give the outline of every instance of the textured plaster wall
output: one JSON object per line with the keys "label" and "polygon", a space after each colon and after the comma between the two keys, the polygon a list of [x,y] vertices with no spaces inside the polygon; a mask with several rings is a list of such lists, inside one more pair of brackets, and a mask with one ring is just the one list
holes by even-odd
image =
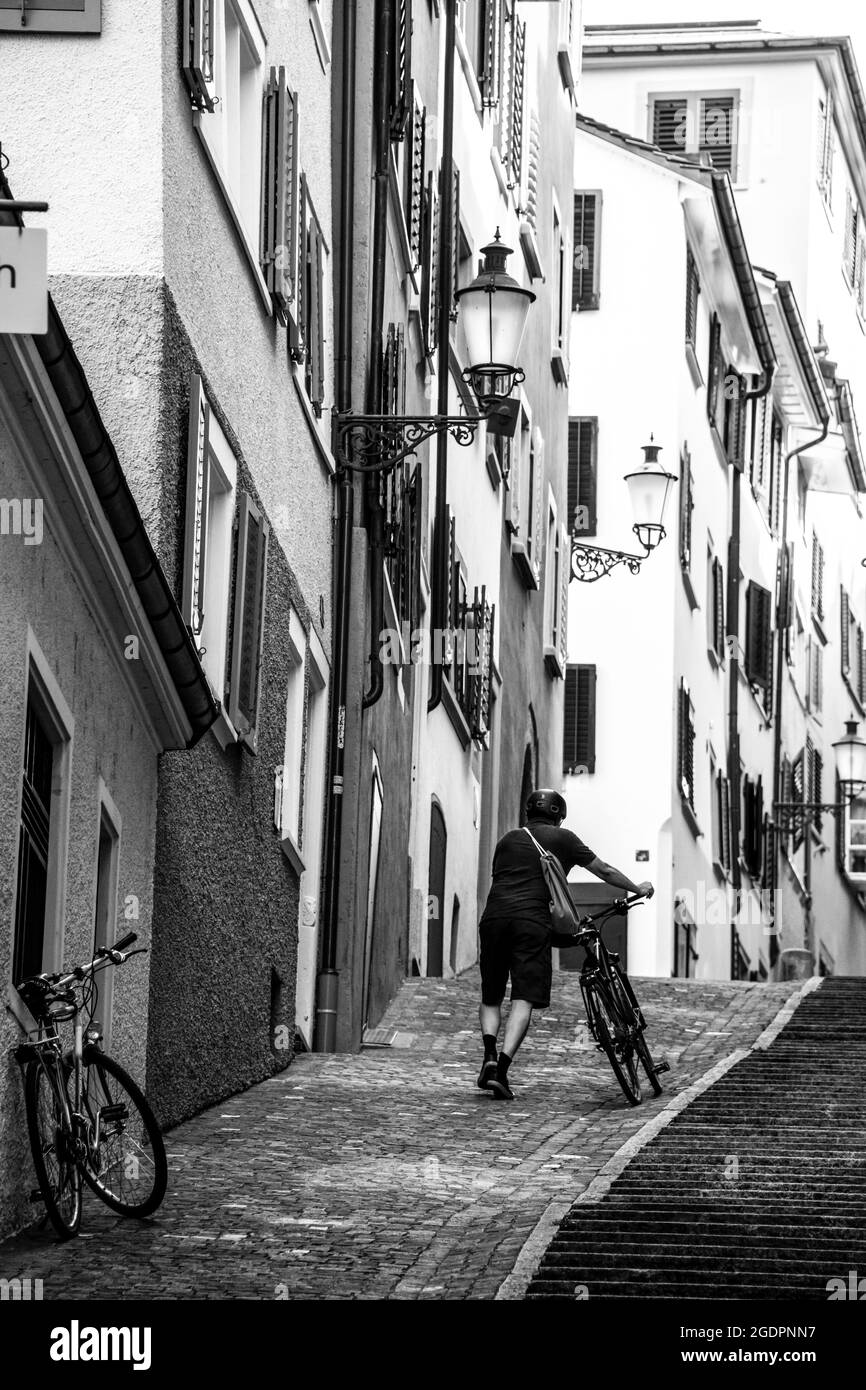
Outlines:
{"label": "textured plaster wall", "polygon": [[[11,977],[26,694],[28,622],[76,722],[71,747],[69,836],[64,939],[58,945],[55,967],[90,959],[94,942],[95,873],[99,815],[98,780],[102,776],[122,818],[118,872],[118,935],[134,928],[144,945],[150,945],[158,754],[130,695],[130,679],[109,643],[96,610],[75,579],[56,541],[56,521],[46,501],[43,544],[26,547],[18,536],[0,537],[0,641],[4,655],[0,671],[0,976],[7,983]],[[34,1218],[28,1199],[34,1180],[27,1141],[21,1079],[9,1051],[19,1041],[19,1031],[10,1014],[0,1014],[0,1236]],[[147,1033],[149,954],[115,971],[112,1051],[144,1086],[146,1080],[144,1039]],[[34,495],[4,426],[0,420],[0,496]],[[138,918],[124,921],[124,904],[128,894],[138,897]]]}
{"label": "textured plaster wall", "polygon": [[161,119],[160,56],[160,0],[102,0],[103,27],[101,36],[49,35],[3,32],[0,36],[0,122],[4,151],[10,158],[8,177],[16,197],[48,200],[51,209],[44,215],[28,215],[28,225],[49,227],[49,269],[52,274],[105,275],[158,274],[162,263],[161,147],[154,135]]}

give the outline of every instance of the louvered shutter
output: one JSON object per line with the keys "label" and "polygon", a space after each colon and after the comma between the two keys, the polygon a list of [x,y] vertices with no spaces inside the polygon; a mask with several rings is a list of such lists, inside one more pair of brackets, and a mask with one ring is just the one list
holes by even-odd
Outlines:
{"label": "louvered shutter", "polygon": [[597,485],[597,420],[593,418],[573,419],[569,419],[567,491],[568,521],[570,533],[580,537],[590,537],[595,535],[597,530],[596,505]]}
{"label": "louvered shutter", "polygon": [[[812,752],[811,792],[809,800],[820,805],[823,798],[823,759],[819,750],[813,747]],[[823,824],[823,814],[818,810],[813,817],[816,828],[820,830]]]}
{"label": "louvered shutter", "polygon": [[215,110],[216,100],[214,89],[214,45],[215,35],[214,16],[215,0],[184,0],[182,41],[183,45],[183,71],[193,105],[197,110],[211,112]]}
{"label": "louvered shutter", "polygon": [[298,152],[299,119],[297,94],[288,89],[285,68],[271,68],[263,109],[264,137],[263,141],[262,258],[263,273],[278,310],[284,318],[296,298],[295,278],[302,263],[299,242],[299,214],[300,176]]}
{"label": "louvered shutter", "polygon": [[597,271],[598,229],[601,195],[596,193],[580,192],[574,194],[574,224],[573,229],[574,245],[572,291],[572,310],[593,309],[599,306],[599,295],[597,291]]}
{"label": "louvered shutter", "polygon": [[528,151],[526,162],[526,185],[523,211],[529,226],[536,235],[538,228],[538,215],[540,191],[540,123],[536,110],[531,110],[529,120]]}
{"label": "louvered shutter", "polygon": [[684,154],[687,146],[687,103],[685,99],[655,100],[653,107],[653,143],[662,150],[673,153]]}
{"label": "louvered shutter", "polygon": [[391,56],[392,68],[390,102],[390,132],[392,141],[403,141],[407,121],[411,110],[411,51],[412,31],[411,0],[393,0]]}
{"label": "louvered shutter", "polygon": [[684,445],[681,456],[679,527],[680,561],[685,570],[690,567],[691,552],[693,498],[693,483],[689,449]]}
{"label": "louvered shutter", "polygon": [[729,780],[720,773],[717,776],[717,786],[719,829],[719,852],[720,862],[725,869],[729,871],[731,867],[731,837]]}
{"label": "louvered shutter", "polygon": [[459,286],[460,238],[460,171],[455,167],[453,171],[451,217],[450,250],[452,271],[451,280],[451,320],[456,322],[458,301],[456,297]]}
{"label": "louvered shutter", "polygon": [[719,401],[723,396],[723,363],[721,353],[721,327],[718,317],[714,314],[711,320],[707,396],[707,412],[711,423],[717,423],[719,411]]}
{"label": "louvered shutter", "polygon": [[426,109],[415,100],[413,108],[410,155],[410,166],[408,171],[406,219],[410,251],[414,267],[420,266],[422,258],[422,234],[425,150]]}
{"label": "louvered shutter", "polygon": [[828,95],[828,113],[826,150],[823,177],[823,188],[827,204],[832,209],[833,174],[835,155],[835,128],[833,120],[833,111],[832,96]]}
{"label": "louvered shutter", "polygon": [[691,249],[687,247],[686,287],[685,340],[693,349],[696,343],[697,329],[698,300],[700,292],[700,286],[696,264]]}
{"label": "louvered shutter", "polygon": [[794,544],[790,541],[779,553],[779,600],[777,608],[776,624],[778,628],[789,630],[793,624],[794,614]]}
{"label": "louvered shutter", "polygon": [[424,230],[424,274],[422,278],[422,300],[425,349],[428,356],[433,356],[438,345],[440,231],[440,209],[435,176],[432,172],[428,175],[425,205]]}
{"label": "louvered shutter", "polygon": [[502,25],[501,0],[484,0],[484,46],[483,69],[480,80],[483,106],[494,107],[498,105],[500,97],[501,65],[501,45]]}
{"label": "louvered shutter", "polygon": [[841,673],[846,677],[850,674],[851,664],[850,641],[850,623],[851,625],[849,597],[843,587],[840,596],[840,639]]}
{"label": "louvered shutter", "polygon": [[568,603],[570,572],[570,545],[568,531],[563,525],[560,529],[559,542],[559,575],[560,583],[558,629],[558,641],[561,664],[564,670],[567,661],[568,649]]}
{"label": "louvered shutter", "polygon": [[540,583],[544,540],[543,511],[544,472],[543,465],[544,440],[537,426],[533,432],[534,454],[534,466],[532,471],[531,532],[529,539],[532,565],[536,584]]}
{"label": "louvered shutter", "polygon": [[699,154],[708,156],[714,168],[727,171],[733,179],[735,174],[734,163],[734,97],[713,97],[700,100],[699,133]]}
{"label": "louvered shutter", "polygon": [[289,321],[289,342],[291,354],[296,361],[301,362],[305,360],[309,343],[308,332],[308,317],[309,313],[307,277],[307,263],[309,234],[306,178],[302,173],[299,180],[298,207],[298,250],[295,289],[295,311]]}
{"label": "louvered shutter", "polygon": [[520,189],[523,170],[523,153],[525,106],[525,25],[514,12],[512,20],[514,35],[512,62],[512,86],[511,90],[512,110],[508,163],[510,168],[509,186]]}
{"label": "louvered shutter", "polygon": [[822,618],[824,612],[823,603],[824,553],[815,533],[813,532],[812,552],[811,606],[818,619]]}
{"label": "louvered shutter", "polygon": [[229,682],[229,717],[241,736],[241,740],[250,751],[256,752],[265,610],[267,557],[270,528],[264,517],[246,494],[241,494],[239,502],[230,677]]}
{"label": "louvered shutter", "polygon": [[323,240],[316,219],[311,217],[308,241],[308,333],[307,388],[315,413],[321,415],[324,398],[324,336],[323,303],[324,282],[323,277]]}
{"label": "louvered shutter", "polygon": [[194,373],[191,383],[187,460],[187,472],[182,609],[184,618],[196,638],[201,633],[204,619],[204,589],[206,569],[207,529],[210,478],[209,461],[209,437],[210,409],[200,375]]}
{"label": "louvered shutter", "polygon": [[514,33],[516,20],[512,9],[506,8],[502,28],[501,51],[501,85],[497,134],[497,147],[502,163],[507,169],[510,159],[510,147],[513,116],[513,93]]}
{"label": "louvered shutter", "polygon": [[866,241],[863,230],[861,217],[858,212],[857,225],[857,236],[854,265],[854,276],[853,287],[856,304],[862,315],[864,308],[864,277],[866,277]]}
{"label": "louvered shutter", "polygon": [[742,379],[730,365],[725,376],[725,391],[733,393],[725,397],[725,445],[728,461],[741,472],[743,468],[745,425],[745,413],[743,401],[744,384]]}
{"label": "louvered shutter", "polygon": [[577,751],[578,669],[576,665],[567,665],[565,674],[563,740],[563,773],[570,774],[577,765],[578,760]]}
{"label": "louvered shutter", "polygon": [[721,661],[724,657],[725,649],[725,635],[724,622],[725,606],[724,583],[724,570],[721,562],[717,557],[713,559],[712,573],[713,577],[713,639],[715,653]]}
{"label": "louvered shutter", "polygon": [[771,611],[772,597],[767,589],[751,581],[747,590],[746,640],[746,674],[751,682],[766,690],[771,684]]}
{"label": "louvered shutter", "polygon": [[[791,769],[791,801],[801,804],[805,799],[804,753],[802,749],[794,760]],[[794,826],[793,841],[793,848],[795,852],[803,842],[804,836],[804,821],[802,816],[798,816]]]}
{"label": "louvered shutter", "polygon": [[856,252],[857,230],[857,211],[850,188],[846,189],[846,206],[844,230],[843,257],[843,264],[849,283],[854,286]]}
{"label": "louvered shutter", "polygon": [[474,648],[471,654],[468,697],[469,722],[473,738],[483,743],[489,729],[489,711],[492,668],[493,610],[487,601],[485,586],[480,589],[475,588],[472,609],[472,629],[474,640]]}
{"label": "louvered shutter", "polygon": [[573,754],[572,762],[566,762],[565,771],[591,773],[595,772],[596,752],[596,689],[597,671],[595,665],[584,664],[567,668],[566,679],[566,706],[568,717],[567,729],[568,739],[567,755]]}
{"label": "louvered shutter", "polygon": [[817,126],[816,165],[816,175],[819,185],[823,186],[826,150],[828,118],[829,113],[827,99],[819,99],[819,114]]}
{"label": "louvered shutter", "polygon": [[862,705],[866,702],[866,646],[864,646],[864,637],[862,628],[859,624],[857,629],[858,647],[858,697]]}

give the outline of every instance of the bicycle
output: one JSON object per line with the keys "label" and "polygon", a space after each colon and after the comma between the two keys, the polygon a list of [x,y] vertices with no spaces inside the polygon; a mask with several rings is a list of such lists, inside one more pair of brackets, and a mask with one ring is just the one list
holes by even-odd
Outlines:
{"label": "bicycle", "polygon": [[[123,1068],[100,1048],[102,1034],[92,1024],[98,1001],[97,973],[110,965],[119,965],[147,948],[128,949],[138,938],[133,931],[108,947],[99,947],[88,966],[76,966],[64,973],[34,975],[16,986],[36,1023],[35,1035],[15,1049],[15,1057],[22,1069],[29,1139],[39,1187],[31,1199],[44,1202],[47,1216],[62,1240],[77,1235],[82,1215],[82,1179],[115,1213],[144,1219],[158,1209],[167,1188],[167,1158],[157,1122],[142,1092]],[[64,1046],[58,1025],[73,1024],[72,1047]]]}
{"label": "bicycle", "polygon": [[602,938],[603,920],[645,900],[641,894],[629,898],[617,899],[596,914],[581,919],[577,940],[587,952],[580,974],[580,985],[589,1028],[599,1050],[605,1052],[619,1084],[630,1104],[639,1105],[643,1098],[638,1063],[643,1067],[655,1096],[661,1095],[663,1089],[657,1077],[670,1069],[668,1061],[655,1063],[644,1037],[645,1020],[632,986],[624,969],[620,966],[618,953],[609,951]]}

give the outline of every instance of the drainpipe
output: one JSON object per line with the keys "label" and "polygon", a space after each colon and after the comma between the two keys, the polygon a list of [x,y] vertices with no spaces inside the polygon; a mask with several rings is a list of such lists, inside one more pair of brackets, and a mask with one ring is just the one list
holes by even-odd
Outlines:
{"label": "drainpipe", "polygon": [[[320,969],[318,974],[314,1047],[323,1052],[335,1052],[339,976],[337,969],[337,938],[344,767],[344,743],[350,613],[351,551],[354,514],[354,491],[350,474],[344,473],[338,483],[336,497],[334,600],[334,638],[327,781],[328,793],[323,861],[323,903]],[[352,307],[354,248],[354,209],[356,0],[345,0],[342,6],[341,61],[342,103],[340,165],[341,185],[339,267],[339,295],[337,303],[336,408],[340,414],[351,409],[352,359]]]}
{"label": "drainpipe", "polygon": [[[777,623],[777,638],[776,667],[778,675],[775,696],[775,724],[773,781],[776,802],[782,799],[781,775],[782,719],[782,703],[785,630]],[[792,450],[786,455],[784,463],[784,483],[781,543],[781,553],[785,552],[787,540],[788,504],[791,459],[824,441],[829,431],[830,419],[823,420],[821,433]],[[778,825],[774,825],[774,882],[776,890],[780,889],[781,873],[781,836]],[[779,953],[778,937],[775,932],[770,938],[770,966],[774,965]],[[809,833],[807,828],[806,841],[807,878],[810,874],[809,855]],[[774,927],[777,925],[774,906]]]}
{"label": "drainpipe", "polygon": [[[374,64],[374,119],[375,153],[370,320],[371,326],[366,401],[367,413],[377,413],[381,408],[381,392],[384,306],[390,159],[389,98],[389,79],[392,8],[393,0],[377,0],[375,13],[376,45]],[[373,474],[367,480],[365,491],[367,526],[369,537],[370,591],[370,686],[363,698],[363,708],[367,709],[379,701],[384,690],[384,673],[380,654],[381,634],[384,627],[384,510],[381,503],[379,474]]]}
{"label": "drainpipe", "polygon": [[[732,464],[732,492],[731,529],[728,551],[728,572],[726,602],[727,611],[728,659],[728,738],[727,769],[731,818],[730,831],[733,882],[738,912],[741,881],[739,853],[741,823],[739,729],[738,719],[739,705],[739,654],[741,489],[742,469]],[[766,396],[771,389],[775,368],[763,371],[760,385],[756,388],[744,391],[741,398],[743,409],[747,400],[756,401]],[[753,429],[752,434],[752,452],[755,444]]]}
{"label": "drainpipe", "polygon": [[[456,0],[445,0],[445,47],[443,81],[443,127],[441,161],[440,207],[441,211],[440,228],[438,331],[438,414],[447,415],[449,407],[450,363],[450,322],[452,293],[453,153],[455,52],[456,46]],[[431,629],[441,632],[449,625],[450,617],[447,611],[449,541],[445,534],[447,497],[448,434],[443,432],[437,438],[436,471],[436,500],[433,539]],[[434,661],[431,670],[431,692],[427,711],[435,709],[442,700],[443,672],[441,661]],[[438,651],[439,644],[431,641],[431,651]]]}

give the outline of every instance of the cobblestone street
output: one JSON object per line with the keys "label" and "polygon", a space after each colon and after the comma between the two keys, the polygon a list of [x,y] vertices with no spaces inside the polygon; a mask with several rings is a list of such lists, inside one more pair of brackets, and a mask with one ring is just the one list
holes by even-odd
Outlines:
{"label": "cobblestone street", "polygon": [[514,1103],[499,1103],[478,1089],[477,976],[472,970],[455,981],[407,981],[382,1024],[397,1033],[393,1046],[356,1055],[302,1055],[284,1072],[186,1123],[169,1134],[170,1190],[156,1219],[143,1225],[115,1218],[88,1193],[80,1238],[61,1247],[47,1227],[20,1235],[0,1246],[0,1277],[42,1278],[45,1298],[214,1299],[486,1299],[521,1296],[523,1284],[511,1271],[536,1264],[563,1213],[621,1147],[678,1095],[739,1049],[749,1048],[798,989],[796,982],[768,986],[657,980],[637,982],[654,1052],[672,1062],[663,1097],[628,1107],[605,1060],[588,1044],[576,975],[556,975],[551,1010],[538,1018],[513,1068]]}

